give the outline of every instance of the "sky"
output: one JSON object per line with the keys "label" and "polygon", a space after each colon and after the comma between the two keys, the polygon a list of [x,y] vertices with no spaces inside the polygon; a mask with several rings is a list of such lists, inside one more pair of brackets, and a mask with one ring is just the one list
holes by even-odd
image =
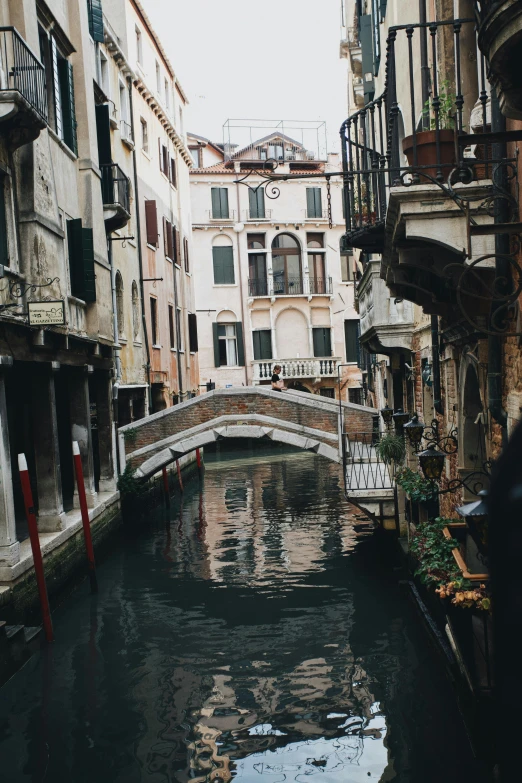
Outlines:
{"label": "sky", "polygon": [[346,61],[339,58],[340,28],[340,0],[141,0],[191,104],[186,111],[185,129],[218,142],[223,140],[222,124],[229,118],[242,118],[326,121],[329,152],[339,152],[338,131],[346,115]]}

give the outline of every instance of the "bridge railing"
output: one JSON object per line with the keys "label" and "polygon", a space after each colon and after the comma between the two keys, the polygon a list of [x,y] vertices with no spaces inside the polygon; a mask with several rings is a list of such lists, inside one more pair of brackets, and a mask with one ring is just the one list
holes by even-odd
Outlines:
{"label": "bridge railing", "polygon": [[346,473],[346,483],[347,489],[358,490],[392,489],[394,485],[393,467],[382,460],[376,448],[379,436],[379,432],[358,432],[345,434],[344,453],[344,466]]}

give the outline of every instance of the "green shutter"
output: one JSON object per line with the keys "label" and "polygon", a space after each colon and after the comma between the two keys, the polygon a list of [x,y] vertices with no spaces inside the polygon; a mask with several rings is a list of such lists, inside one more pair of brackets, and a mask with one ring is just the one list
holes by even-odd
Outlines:
{"label": "green shutter", "polygon": [[0,265],[5,266],[9,266],[8,244],[7,237],[6,204],[5,201],[5,175],[0,170]]}
{"label": "green shutter", "polygon": [[380,10],[381,20],[384,20],[386,13],[387,4],[387,0],[380,0]]}
{"label": "green shutter", "polygon": [[257,330],[253,332],[253,337],[254,359],[257,360],[268,360],[272,359],[271,330],[265,330]]}
{"label": "green shutter", "polygon": [[68,147],[77,155],[78,151],[77,142],[77,126],[75,108],[73,68],[71,64],[65,59],[58,59],[58,68],[60,83],[60,89],[62,109],[63,131],[63,138]]}
{"label": "green shutter", "polygon": [[221,212],[220,217],[223,219],[229,219],[228,189],[227,188],[219,188],[220,196],[220,208]]}
{"label": "green shutter", "polygon": [[314,356],[317,357],[327,357],[331,356],[331,343],[330,328],[313,328],[313,334]]}
{"label": "green shutter", "polygon": [[89,21],[89,31],[92,38],[95,42],[104,42],[104,37],[103,16],[101,0],[87,0],[88,15]]}
{"label": "green shutter", "polygon": [[359,320],[345,320],[345,333],[346,355],[346,362],[355,362],[359,363],[360,358],[359,337]]}
{"label": "green shutter", "polygon": [[241,322],[236,322],[236,330],[237,352],[237,360],[238,366],[245,366],[245,358],[243,338],[243,330]]}
{"label": "green shutter", "polygon": [[[374,70],[373,35],[372,18],[371,14],[365,14],[360,16],[360,39],[362,55],[362,75],[365,99],[367,102],[371,100],[375,89],[373,76]],[[371,74],[371,79],[366,80],[366,74]]]}
{"label": "green shutter", "polygon": [[214,361],[215,367],[220,367],[219,343],[218,330],[218,325],[215,321],[212,325],[213,329],[213,334],[214,356]]}
{"label": "green shutter", "polygon": [[216,247],[212,248],[213,254],[214,284],[219,285],[236,283],[235,282],[233,256],[233,251],[232,247]]}
{"label": "green shutter", "polygon": [[67,229],[71,291],[72,295],[88,302],[96,302],[96,293],[94,259],[93,233],[91,228],[83,228],[81,219],[67,220]]}
{"label": "green shutter", "polygon": [[220,188],[211,188],[212,212],[212,218],[221,218],[220,194]]}
{"label": "green shutter", "polygon": [[249,188],[249,206],[250,218],[257,218],[264,219],[265,217],[264,191],[262,187],[258,187],[257,189]]}
{"label": "green shutter", "polygon": [[306,188],[307,202],[307,218],[320,218],[322,215],[321,188]]}
{"label": "green shutter", "polygon": [[98,152],[98,161],[100,165],[112,163],[111,139],[111,135],[109,113],[109,108],[108,104],[95,105]]}

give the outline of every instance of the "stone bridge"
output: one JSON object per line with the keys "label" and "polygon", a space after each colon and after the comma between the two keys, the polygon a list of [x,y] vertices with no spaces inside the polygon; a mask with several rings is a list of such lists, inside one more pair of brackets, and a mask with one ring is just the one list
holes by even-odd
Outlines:
{"label": "stone bridge", "polygon": [[[180,457],[221,438],[264,438],[292,445],[318,454],[341,465],[339,425],[339,402],[321,396],[292,391],[278,392],[262,386],[214,390],[125,426],[119,429],[119,446],[122,465],[131,462],[137,478],[147,478]],[[345,433],[371,432],[374,418],[378,412],[371,408],[350,403],[342,403]]]}

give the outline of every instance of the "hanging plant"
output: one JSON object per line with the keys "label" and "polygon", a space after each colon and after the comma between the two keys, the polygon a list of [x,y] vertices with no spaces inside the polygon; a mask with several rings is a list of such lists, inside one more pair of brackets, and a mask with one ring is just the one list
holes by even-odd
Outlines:
{"label": "hanging plant", "polygon": [[409,468],[405,467],[400,470],[397,474],[396,479],[397,484],[405,491],[413,502],[425,502],[437,498],[437,488],[433,481],[424,478],[420,473]]}
{"label": "hanging plant", "polygon": [[406,451],[404,438],[393,433],[385,433],[376,445],[376,451],[381,460],[387,464],[395,463],[400,465],[404,460]]}

